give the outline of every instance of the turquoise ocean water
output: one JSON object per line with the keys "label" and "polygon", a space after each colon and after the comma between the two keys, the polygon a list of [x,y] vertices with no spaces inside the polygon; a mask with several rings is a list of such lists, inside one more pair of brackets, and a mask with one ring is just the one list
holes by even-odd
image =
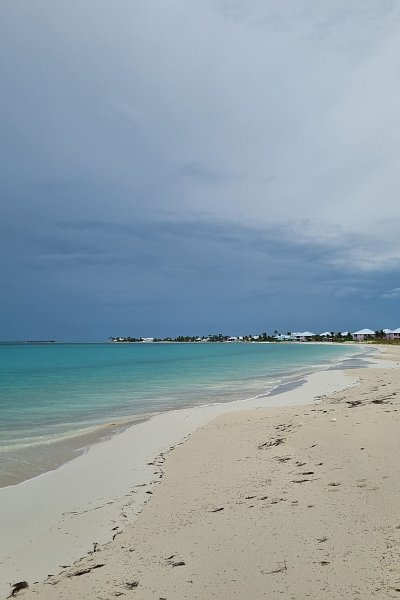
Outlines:
{"label": "turquoise ocean water", "polygon": [[300,344],[143,344],[0,344],[0,486],[15,483],[60,464],[88,441],[84,436],[96,435],[112,422],[117,426],[162,411],[217,402],[249,398],[267,393],[278,385],[301,375],[335,363],[359,352],[356,346]]}

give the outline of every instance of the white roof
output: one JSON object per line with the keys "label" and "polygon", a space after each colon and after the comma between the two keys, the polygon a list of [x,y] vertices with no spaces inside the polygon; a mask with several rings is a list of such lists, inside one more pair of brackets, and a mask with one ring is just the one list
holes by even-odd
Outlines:
{"label": "white roof", "polygon": [[305,337],[314,336],[315,334],[311,332],[307,331],[303,332],[292,332],[292,337],[298,337],[300,336]]}
{"label": "white roof", "polygon": [[383,331],[385,334],[390,333],[392,333],[392,330],[387,328],[383,329]]}
{"label": "white roof", "polygon": [[345,332],[341,332],[342,336],[347,336],[349,332],[347,331],[343,331]]}
{"label": "white roof", "polygon": [[331,332],[327,331],[325,332],[320,334],[320,336],[330,336],[331,334]]}
{"label": "white roof", "polygon": [[400,333],[400,328],[395,329],[387,332],[390,333]]}
{"label": "white roof", "polygon": [[354,332],[353,335],[375,335],[375,331],[372,331],[371,329],[365,328],[367,329],[364,329]]}

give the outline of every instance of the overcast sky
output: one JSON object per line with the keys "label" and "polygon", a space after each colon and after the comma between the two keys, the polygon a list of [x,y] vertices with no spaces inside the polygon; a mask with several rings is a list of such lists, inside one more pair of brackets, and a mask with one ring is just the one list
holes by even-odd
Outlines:
{"label": "overcast sky", "polygon": [[389,0],[125,0],[116,2],[97,0],[3,0],[0,6],[0,158],[1,246],[0,339],[54,338],[68,340],[102,340],[113,334],[137,336],[308,330],[317,331],[400,326],[400,183],[400,3]]}

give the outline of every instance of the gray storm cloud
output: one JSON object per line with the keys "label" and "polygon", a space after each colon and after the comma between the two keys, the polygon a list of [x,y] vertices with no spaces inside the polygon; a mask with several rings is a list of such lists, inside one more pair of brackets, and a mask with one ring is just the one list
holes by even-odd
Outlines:
{"label": "gray storm cloud", "polygon": [[[40,306],[47,306],[43,290],[51,290],[60,309],[70,293],[76,304],[113,303],[105,281],[118,290],[119,302],[128,306],[134,288],[129,277],[141,278],[141,287],[136,299],[144,302],[164,290],[166,300],[157,324],[161,327],[178,292],[188,305],[209,290],[209,309],[225,303],[224,290],[229,289],[231,310],[227,325],[242,319],[256,328],[267,306],[282,323],[294,305],[272,299],[287,294],[293,279],[304,297],[303,319],[307,317],[308,295],[325,293],[316,280],[334,282],[336,305],[328,304],[339,325],[341,311],[356,295],[369,305],[362,310],[368,316],[381,309],[379,298],[385,296],[385,309],[395,313],[397,295],[382,291],[398,289],[400,252],[398,188],[400,134],[398,57],[400,48],[400,7],[394,1],[298,1],[180,0],[145,2],[64,1],[44,0],[38,2],[3,2],[0,9],[0,72],[2,81],[0,158],[2,269],[10,282],[3,303],[10,318],[24,323],[29,305],[13,313],[13,299],[20,296],[24,280],[32,285],[36,319],[43,324]],[[126,225],[132,233],[117,232],[111,225],[106,235],[70,225],[93,222]],[[252,297],[256,306],[254,321],[243,316]],[[242,251],[227,241],[226,230],[239,237]],[[94,332],[102,318],[100,308],[87,333]],[[199,248],[199,223],[206,232]],[[231,286],[232,279],[244,281],[242,286]],[[74,319],[69,308],[65,320]],[[193,317],[188,309],[186,325]]]}

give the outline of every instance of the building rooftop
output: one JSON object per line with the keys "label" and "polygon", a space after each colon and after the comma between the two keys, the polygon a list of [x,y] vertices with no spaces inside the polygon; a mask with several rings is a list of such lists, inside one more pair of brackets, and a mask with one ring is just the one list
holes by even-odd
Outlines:
{"label": "building rooftop", "polygon": [[353,333],[353,335],[375,335],[375,331],[371,330],[371,329],[366,328],[361,330],[360,330]]}

